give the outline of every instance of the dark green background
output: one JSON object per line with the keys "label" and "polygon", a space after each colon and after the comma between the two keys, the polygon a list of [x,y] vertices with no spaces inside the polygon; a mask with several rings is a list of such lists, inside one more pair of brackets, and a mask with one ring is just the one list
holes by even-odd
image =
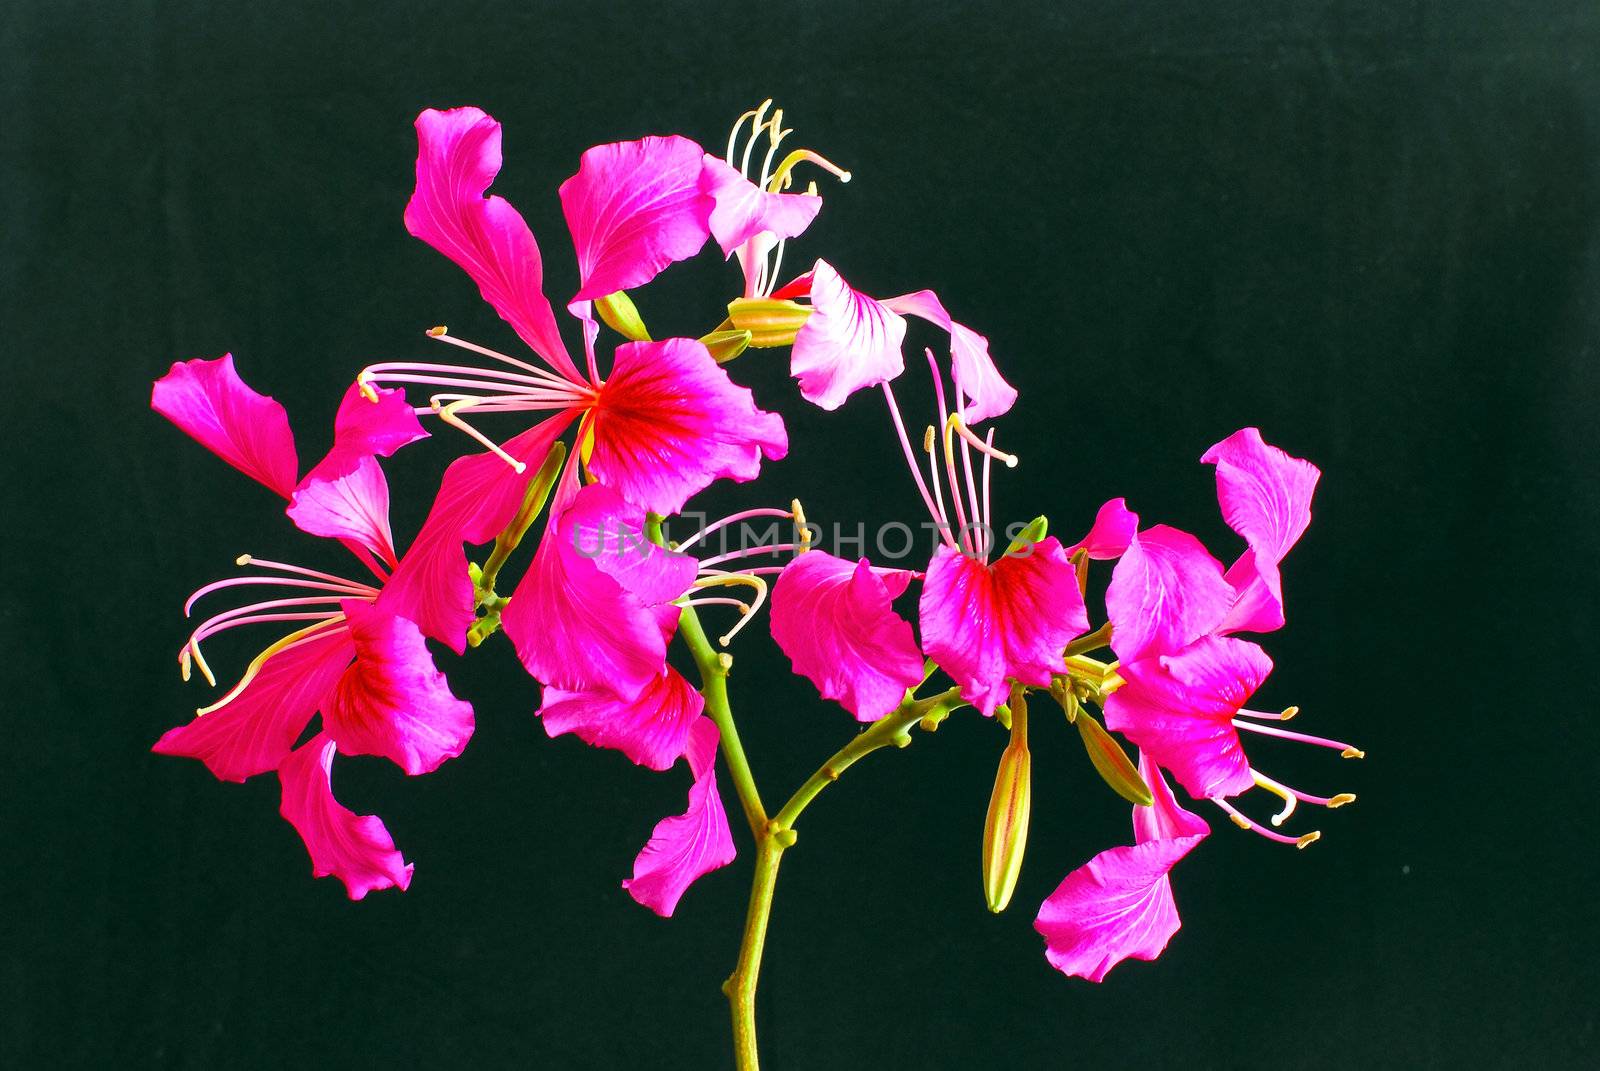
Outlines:
{"label": "dark green background", "polygon": [[[247,379],[289,407],[307,460],[321,452],[337,394],[365,361],[436,357],[419,332],[438,321],[485,342],[511,340],[457,270],[402,230],[419,108],[477,103],[505,122],[507,166],[499,186],[541,236],[554,295],[576,285],[554,189],[590,143],[676,130],[717,146],[739,110],[774,94],[805,139],[855,171],[789,263],[822,254],[877,294],[934,286],[958,317],[982,329],[1024,398],[1000,434],[1024,463],[998,483],[997,510],[1012,519],[1046,511],[1071,536],[1111,494],[1232,554],[1201,450],[1244,423],[1325,468],[1314,525],[1285,566],[1290,626],[1266,642],[1279,667],[1262,702],[1301,704],[1306,728],[1358,739],[1367,763],[1263,745],[1258,761],[1305,788],[1359,792],[1312,851],[1282,850],[1224,824],[1175,874],[1184,927],[1159,963],[1123,965],[1100,987],[1062,978],[1043,962],[1032,910],[1070,868],[1127,835],[1127,810],[1098,784],[1065,726],[1039,721],[1032,848],[1012,912],[989,917],[978,884],[978,834],[1002,734],[968,714],[904,753],[873,756],[808,812],[781,879],[760,1011],[770,1067],[1579,1066],[1595,1061],[1596,429],[1600,319],[1600,10],[1591,3],[1208,3],[646,5],[9,2],[0,13],[0,294],[6,400],[0,845],[0,1062],[8,1065],[726,1067],[722,979],[733,957],[750,855],[692,888],[674,921],[656,920],[617,888],[654,821],[683,804],[684,774],[657,775],[539,729],[535,689],[500,643],[448,669],[480,714],[473,746],[435,775],[412,780],[373,759],[341,762],[338,791],[354,809],[380,813],[417,869],[412,890],[348,904],[335,881],[315,882],[268,779],[235,787],[147,747],[210,693],[177,680],[181,598],[246,552],[342,566],[334,552],[291,530],[273,501],[148,412],[148,384],[175,359],[233,350]],[[779,353],[751,353],[732,372],[787,415],[795,450],[755,488],[719,488],[707,504],[802,499],[822,521],[918,519],[881,410],[867,397],[832,416],[799,406]],[[853,730],[751,630],[738,646],[735,685],[749,752],[770,797],[783,794]],[[731,277],[712,257],[671,271],[639,300],[654,324],[690,333],[710,327]],[[466,444],[446,431],[393,463],[399,533],[413,532],[442,464]]]}

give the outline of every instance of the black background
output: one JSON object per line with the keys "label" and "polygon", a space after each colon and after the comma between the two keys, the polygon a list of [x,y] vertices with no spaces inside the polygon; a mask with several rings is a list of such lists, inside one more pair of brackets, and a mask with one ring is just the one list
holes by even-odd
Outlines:
{"label": "black background", "polygon": [[[727,1066],[723,979],[734,953],[750,857],[701,881],[666,923],[631,903],[617,885],[656,819],[681,808],[686,782],[544,734],[531,715],[537,692],[500,642],[447,669],[480,718],[469,752],[423,779],[367,759],[340,762],[338,792],[356,811],[380,813],[417,869],[411,891],[349,904],[334,880],[315,881],[268,778],[237,787],[146,749],[210,692],[177,680],[181,598],[247,552],[342,567],[334,553],[292,530],[272,499],[148,412],[148,384],[175,359],[233,351],[247,380],[288,406],[307,461],[321,454],[338,394],[363,362],[438,357],[419,331],[441,321],[471,339],[512,342],[458,270],[402,230],[420,108],[477,103],[506,124],[503,192],[539,234],[556,298],[576,287],[555,191],[589,143],[674,131],[718,147],[739,110],[775,95],[804,140],[854,170],[789,264],[822,255],[879,295],[930,286],[990,340],[1023,399],[1000,432],[1024,463],[997,483],[997,511],[1076,535],[1107,496],[1200,534],[1226,559],[1239,545],[1219,522],[1203,448],[1245,423],[1325,469],[1311,532],[1285,564],[1290,626],[1266,642],[1278,665],[1262,702],[1301,704],[1303,725],[1364,744],[1366,764],[1263,745],[1257,761],[1307,789],[1358,791],[1360,804],[1319,818],[1326,839],[1308,852],[1280,849],[1225,824],[1175,874],[1184,927],[1160,962],[1124,964],[1099,988],[1049,970],[1030,917],[1066,870],[1127,835],[1127,810],[1096,781],[1064,725],[1039,722],[1032,847],[1013,909],[988,916],[978,883],[978,833],[1002,733],[969,713],[904,752],[872,756],[808,811],[781,878],[760,1004],[770,1067],[1581,1065],[1595,1058],[1595,706],[1596,346],[1600,336],[1600,12],[1591,4],[1319,2],[683,5],[8,2],[0,14],[0,267],[5,388],[4,750],[0,750],[0,1061],[14,1065]],[[813,518],[868,523],[919,516],[880,408],[864,396],[833,416],[800,406],[778,350],[741,357],[731,370],[788,418],[794,451],[756,486],[716,488],[707,506],[804,499]],[[758,778],[779,799],[853,730],[751,630],[736,646],[735,697]],[[714,324],[733,277],[712,255],[670,271],[638,300],[657,329],[698,333]],[[445,430],[392,463],[398,533],[414,531],[442,465],[467,444]]]}

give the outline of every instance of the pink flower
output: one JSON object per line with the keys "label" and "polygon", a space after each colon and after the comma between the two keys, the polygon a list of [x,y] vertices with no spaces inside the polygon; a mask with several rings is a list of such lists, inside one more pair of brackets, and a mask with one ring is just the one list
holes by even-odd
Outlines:
{"label": "pink flower", "polygon": [[652,836],[635,860],[632,878],[623,881],[622,886],[638,902],[664,917],[670,917],[687,887],[706,873],[730,863],[736,854],[724,807],[716,788],[715,760],[719,739],[715,724],[703,717],[694,722],[685,754],[694,778],[685,814],[665,818],[655,826]]}
{"label": "pink flower", "polygon": [[945,330],[950,336],[953,379],[959,403],[956,412],[970,425],[1004,414],[1014,405],[1018,393],[999,373],[988,352],[988,339],[952,319],[933,291],[926,290],[880,301],[850,287],[830,264],[819,260],[811,271],[810,294],[813,312],[796,336],[791,357],[791,372],[800,383],[802,396],[825,409],[836,409],[854,391],[891,381],[904,370],[899,348],[905,329],[904,315],[918,316]]}
{"label": "pink flower", "polygon": [[1100,507],[1090,530],[1080,542],[1065,550],[1069,557],[1081,550],[1090,558],[1100,560],[1115,560],[1126,552],[1137,533],[1138,516],[1127,509],[1125,499],[1119,497],[1108,501]]}
{"label": "pink flower", "polygon": [[792,662],[795,672],[814,682],[824,698],[838,701],[861,721],[876,721],[896,708],[907,691],[924,679],[923,660],[909,624],[892,611],[892,601],[904,592],[912,576],[904,570],[874,569],[865,558],[855,564],[814,549],[797,557],[782,571],[772,594],[771,631],[776,642]]}
{"label": "pink flower", "polygon": [[[784,457],[788,443],[781,418],[757,408],[749,391],[733,384],[702,344],[689,338],[627,343],[617,348],[609,378],[600,377],[592,346],[598,329],[588,299],[647,282],[668,264],[693,254],[705,243],[716,199],[701,190],[704,153],[686,138],[653,138],[596,147],[585,153],[578,172],[561,187],[561,198],[579,260],[580,288],[569,308],[580,320],[586,344],[587,374],[581,376],[566,350],[542,287],[542,263],[537,245],[523,218],[502,198],[484,195],[500,169],[500,125],[477,108],[422,112],[418,119],[417,185],[406,212],[407,229],[464,267],[487,300],[546,364],[548,369],[457,339],[438,328],[429,335],[493,363],[458,365],[393,361],[368,367],[361,375],[363,385],[417,383],[452,389],[431,396],[434,410],[490,448],[490,453],[459,460],[452,466],[410,556],[391,581],[395,605],[417,621],[426,633],[461,650],[472,619],[473,593],[460,543],[488,541],[513,517],[534,465],[572,421],[579,420],[593,472],[641,508],[669,514],[718,477],[746,481],[758,473],[761,460]],[[531,428],[500,446],[464,421],[464,412],[549,414]]]}
{"label": "pink flower", "polygon": [[1133,807],[1135,845],[1108,849],[1068,875],[1041,907],[1034,926],[1045,939],[1047,960],[1061,972],[1100,983],[1111,968],[1128,958],[1154,960],[1180,926],[1168,873],[1210,832],[1204,820],[1179,806],[1158,767],[1141,753],[1139,768],[1155,799],[1150,807]]}
{"label": "pink flower", "polygon": [[[237,780],[278,769],[284,785],[283,813],[304,837],[318,875],[335,874],[345,882],[352,900],[389,885],[404,888],[411,876],[379,819],[352,815],[333,800],[329,778],[333,751],[386,756],[411,774],[426,773],[462,751],[473,730],[472,707],[452,696],[414,623],[376,606],[386,576],[384,564],[395,562],[388,517],[388,488],[372,451],[392,450],[411,440],[415,416],[383,395],[375,402],[349,395],[339,412],[334,449],[296,488],[294,444],[280,405],[245,386],[226,359],[180,363],[153,390],[153,407],[230,463],[294,500],[288,513],[305,531],[339,539],[367,566],[377,584],[296,566],[242,556],[257,571],[203,586],[188,600],[186,614],[200,598],[223,589],[268,586],[283,590],[279,596],[215,614],[194,629],[180,657],[186,678],[192,664],[215,683],[201,644],[216,634],[248,625],[294,625],[294,630],[263,649],[233,688],[186,724],[170,730],[154,746],[155,752],[199,758],[221,780]],[[296,751],[293,745],[320,710],[323,732]]]}

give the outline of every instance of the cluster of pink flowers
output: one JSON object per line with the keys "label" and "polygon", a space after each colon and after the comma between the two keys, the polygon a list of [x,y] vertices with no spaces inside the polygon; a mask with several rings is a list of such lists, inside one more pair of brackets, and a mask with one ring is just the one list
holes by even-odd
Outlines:
{"label": "cluster of pink flowers", "polygon": [[[800,675],[861,722],[935,723],[965,706],[1010,728],[983,846],[990,907],[1006,905],[1025,843],[1028,805],[1027,695],[1042,691],[1082,734],[1095,770],[1133,804],[1133,844],[1107,849],[1067,875],[1036,917],[1054,967],[1096,981],[1123,958],[1155,958],[1178,927],[1168,872],[1210,832],[1205,820],[1179,805],[1168,779],[1271,840],[1304,846],[1317,836],[1276,832],[1298,804],[1338,807],[1354,797],[1305,794],[1255,769],[1242,742],[1255,733],[1361,754],[1352,746],[1283,729],[1293,712],[1247,709],[1273,663],[1244,633],[1269,633],[1285,623],[1279,565],[1307,527],[1318,470],[1244,428],[1208,449],[1223,518],[1245,547],[1226,567],[1188,533],[1161,524],[1143,528],[1121,498],[1105,503],[1084,539],[1066,547],[1037,520],[997,547],[990,505],[991,470],[1018,462],[996,446],[994,424],[1018,399],[979,333],[956,321],[932,290],[880,299],[856,289],[826,260],[780,282],[784,248],[818,217],[818,188],[788,193],[802,164],[847,181],[850,175],[809,149],[779,155],[783,115],[764,106],[741,117],[721,158],[679,135],[595,146],[559,190],[581,284],[564,306],[583,348],[576,357],[544,289],[541,251],[520,213],[489,189],[501,167],[501,125],[477,108],[422,112],[407,230],[458,264],[531,352],[518,357],[430,329],[454,360],[379,362],[361,370],[336,409],[333,448],[303,476],[285,409],[241,381],[231,356],[178,363],[154,385],[152,407],[222,459],[287,500],[287,516],[303,533],[339,541],[356,560],[348,575],[243,556],[240,574],[200,587],[184,608],[221,593],[269,595],[207,616],[190,633],[179,662],[217,684],[201,645],[222,631],[265,624],[280,632],[221,697],[160,738],[155,751],[198,758],[223,781],[277,772],[284,816],[304,840],[316,875],[340,878],[352,899],[411,882],[412,870],[379,817],[355,815],[336,800],[331,780],[336,755],[378,755],[419,776],[463,752],[475,718],[435,665],[428,639],[461,653],[501,631],[542,691],[541,724],[662,772],[684,760],[691,778],[686,811],[661,819],[623,884],[636,901],[668,917],[693,881],[736,857],[718,782],[719,752],[728,757],[724,653],[711,664],[697,613],[738,613],[723,646],[770,601],[770,633]],[[913,569],[839,558],[812,544],[798,504],[752,506],[672,544],[661,525],[715,480],[752,481],[789,449],[784,422],[730,377],[726,364],[748,348],[787,347],[801,398],[830,411],[864,391],[880,393],[937,544]],[[743,277],[726,319],[700,338],[652,338],[628,294],[713,241]],[[478,446],[449,464],[422,526],[402,551],[391,530],[383,459],[429,435],[418,416],[446,423]],[[903,374],[907,315],[929,322],[949,337],[946,353],[925,352],[937,411],[916,443],[890,385]],[[712,554],[705,536],[757,517],[796,523],[796,541]],[[1092,627],[1085,601],[1091,561],[1111,562],[1104,625]],[[1268,829],[1231,802],[1258,787],[1282,802]],[[679,637],[712,672],[696,686],[667,662]],[[525,535],[543,527],[509,595],[495,585]],[[740,793],[757,838],[788,831]],[[916,584],[915,628],[894,605]],[[940,672],[952,683],[944,694],[918,697]],[[495,419],[513,422],[509,438],[486,431]],[[1107,730],[1120,733],[1139,750],[1133,761]],[[608,351],[599,344],[604,323],[620,338]]]}

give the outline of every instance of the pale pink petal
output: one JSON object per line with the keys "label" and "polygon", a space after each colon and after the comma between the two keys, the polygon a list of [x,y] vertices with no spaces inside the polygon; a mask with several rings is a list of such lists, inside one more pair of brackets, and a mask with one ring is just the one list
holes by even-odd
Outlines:
{"label": "pale pink petal", "polygon": [[647,607],[668,603],[688,592],[698,573],[698,563],[692,556],[668,550],[651,542],[645,532],[646,515],[642,509],[626,501],[613,488],[597,483],[580,488],[562,514],[561,527],[569,550],[591,561]]}
{"label": "pale pink petal", "polygon": [[334,443],[328,454],[317,464],[306,478],[332,479],[349,471],[365,457],[375,456],[388,457],[404,446],[428,436],[401,389],[373,388],[378,400],[369,400],[361,391],[359,384],[352,384],[347,390],[336,413]]}
{"label": "pale pink petal", "polygon": [[198,359],[175,363],[167,375],[154,382],[151,407],[226,462],[286,498],[292,493],[298,478],[298,459],[285,411],[278,402],[249,388],[237,375],[231,353],[214,360]]}
{"label": "pale pink petal", "polygon": [[475,617],[474,590],[462,544],[491,541],[516,515],[528,485],[552,445],[569,424],[572,415],[562,411],[504,443],[502,448],[528,466],[521,475],[491,452],[457,458],[446,470],[438,494],[421,530],[385,585],[378,604],[389,611],[416,623],[424,634],[447,644],[460,654],[465,648],[465,636]]}
{"label": "pale pink petal", "polygon": [[416,186],[404,214],[407,230],[455,262],[477,283],[484,298],[533,350],[569,379],[580,380],[561,340],[551,305],[542,290],[542,261],[536,241],[521,215],[500,196],[484,196],[502,165],[501,125],[478,108],[465,107],[444,111],[425,109],[416,120],[419,148],[416,166]]}
{"label": "pale pink petal", "polygon": [[705,707],[701,695],[684,677],[669,667],[632,699],[625,699],[601,686],[581,691],[568,691],[552,687],[545,688],[539,716],[551,738],[570,732],[593,746],[619,750],[633,762],[658,770],[666,770],[685,752],[690,732]]}
{"label": "pale pink petal", "polygon": [[924,651],[962,687],[962,696],[987,716],[1007,697],[1009,677],[1028,685],[1047,686],[1053,674],[1067,671],[1061,655],[1068,642],[1088,629],[1088,617],[1072,566],[1056,538],[1050,537],[1031,546],[1031,553],[1004,556],[990,566],[947,546],[938,549],[928,569],[919,603]]}
{"label": "pale pink petal", "polygon": [[568,527],[568,510],[576,495],[575,473],[563,483],[551,508],[554,521],[548,528],[500,620],[528,672],[542,684],[566,691],[582,691],[600,687],[631,700],[665,672],[666,638],[653,608],[625,589],[618,580],[600,567],[596,559],[581,553]]}
{"label": "pale pink petal", "polygon": [[1113,626],[1112,647],[1125,663],[1151,654],[1176,652],[1198,637],[1215,629],[1226,615],[1234,597],[1220,564],[1191,534],[1159,524],[1136,535],[1117,564],[1106,592],[1107,614]]}
{"label": "pale pink petal", "polygon": [[714,199],[699,188],[705,152],[695,143],[680,136],[650,136],[639,140],[593,146],[582,155],[578,172],[561,185],[559,194],[577,254],[581,286],[573,300],[591,300],[647,283],[669,264],[695,255],[706,242]]}
{"label": "pale pink petal", "polygon": [[301,835],[312,861],[314,877],[336,876],[345,884],[350,900],[362,900],[370,891],[393,887],[405,890],[411,881],[413,866],[405,862],[381,819],[375,816],[358,816],[337,802],[331,789],[331,765],[336,749],[333,740],[321,733],[296,750],[281,766],[282,799],[281,814]]}
{"label": "pale pink petal", "polygon": [[724,161],[708,154],[704,156],[701,189],[714,199],[715,205],[709,218],[709,227],[726,259],[754,236],[765,235],[778,240],[792,238],[804,232],[820,211],[823,198],[814,194],[771,193],[758,186]]}
{"label": "pale pink petal", "polygon": [[892,600],[905,590],[911,575],[901,570],[874,570],[864,557],[856,564],[813,549],[795,558],[780,575],[772,593],[771,629],[774,639],[792,662],[795,672],[815,683],[824,698],[836,700],[861,721],[876,721],[897,707],[907,690],[923,679],[923,660],[909,624],[892,611]]}
{"label": "pale pink petal", "polygon": [[617,348],[611,375],[606,379],[592,413],[594,444],[588,465],[597,478],[639,507],[665,515],[679,512],[688,498],[721,477],[743,482],[757,477],[762,459],[779,460],[787,453],[787,436],[781,417],[757,408],[750,390],[734,384],[699,341],[671,337],[662,341],[625,343]]}
{"label": "pale pink petal", "polygon": [[635,900],[663,917],[670,917],[684,892],[697,878],[732,861],[736,853],[723,804],[717,789],[715,765],[719,735],[714,723],[704,717],[693,725],[685,754],[695,780],[689,792],[687,811],[682,815],[665,818],[655,826],[651,838],[634,862],[633,876],[621,884]]}
{"label": "pale pink petal", "polygon": [[1113,848],[1098,854],[1084,866],[1072,871],[1043,904],[1035,921],[1035,928],[1045,939],[1047,961],[1061,972],[1100,983],[1110,969],[1127,958],[1154,960],[1181,925],[1171,891],[1169,872],[1202,838],[1196,835]]}
{"label": "pale pink petal", "polygon": [[252,680],[229,703],[165,733],[152,749],[156,753],[201,759],[217,778],[236,782],[279,767],[314,714],[326,700],[355,651],[348,629],[330,626],[268,657]]}
{"label": "pale pink petal", "polygon": [[357,459],[348,472],[330,479],[313,472],[292,494],[287,514],[296,526],[309,534],[353,541],[368,549],[380,559],[392,566],[396,563],[389,517],[389,489],[382,470],[373,456],[367,455]]}
{"label": "pale pink petal", "polygon": [[1210,448],[1200,460],[1215,465],[1219,503],[1228,526],[1245,539],[1249,548],[1228,572],[1228,579],[1238,593],[1238,601],[1223,627],[1225,631],[1273,631],[1284,623],[1279,563],[1305,531],[1311,519],[1310,506],[1321,471],[1314,465],[1263,442],[1258,428],[1244,428]]}
{"label": "pale pink petal", "polygon": [[883,301],[884,306],[900,314],[915,315],[949,332],[951,343],[952,377],[958,390],[967,400],[960,410],[966,423],[973,424],[1002,415],[1011,409],[1017,398],[1017,391],[1002,377],[990,356],[986,337],[953,320],[933,291],[925,290]]}
{"label": "pale pink petal", "polygon": [[905,332],[905,321],[880,302],[850,287],[832,266],[819,259],[813,269],[810,290],[813,311],[799,331],[791,350],[791,374],[798,382],[802,397],[826,410],[836,410],[855,391],[896,379],[904,370],[901,346]]}
{"label": "pale pink petal", "polygon": [[386,756],[412,776],[429,772],[461,753],[473,733],[474,721],[472,705],[454,697],[443,674],[439,672],[416,624],[367,603],[349,600],[342,603],[356,647],[356,659],[345,671],[323,709],[325,730],[345,754]]}
{"label": "pale pink petal", "polygon": [[1099,509],[1090,531],[1080,542],[1066,550],[1069,556],[1083,549],[1089,558],[1100,560],[1113,560],[1124,554],[1137,532],[1138,516],[1126,508],[1126,500],[1119,497],[1106,502]]}
{"label": "pale pink petal", "polygon": [[1273,663],[1259,646],[1239,639],[1205,636],[1179,653],[1121,663],[1117,670],[1126,683],[1109,696],[1105,705],[1106,725],[1126,736],[1157,764],[1169,770],[1192,797],[1203,798],[1233,795],[1251,788],[1254,781],[1232,720],[1270,672]]}
{"label": "pale pink petal", "polygon": [[1150,806],[1134,806],[1133,811],[1133,825],[1136,843],[1191,837],[1205,837],[1209,832],[1209,826],[1202,818],[1180,806],[1160,767],[1142,750],[1139,755],[1138,768],[1141,776],[1151,791],[1153,802]]}

